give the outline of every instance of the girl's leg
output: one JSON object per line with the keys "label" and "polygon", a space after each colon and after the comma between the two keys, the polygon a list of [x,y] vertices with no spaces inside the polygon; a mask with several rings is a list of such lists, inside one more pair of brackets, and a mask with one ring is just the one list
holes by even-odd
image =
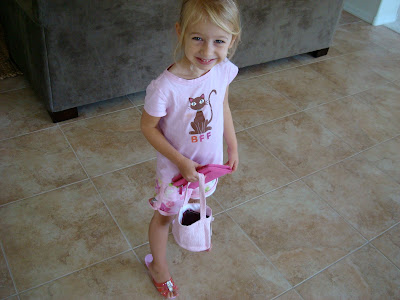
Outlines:
{"label": "girl's leg", "polygon": [[[151,251],[153,258],[153,262],[149,265],[149,269],[152,276],[155,281],[159,283],[162,283],[169,280],[171,276],[169,272],[166,257],[166,249],[168,238],[169,230],[169,226],[175,216],[165,216],[161,215],[158,211],[155,211],[149,227],[149,240]],[[177,296],[172,293],[171,292],[168,296],[169,297]]]}

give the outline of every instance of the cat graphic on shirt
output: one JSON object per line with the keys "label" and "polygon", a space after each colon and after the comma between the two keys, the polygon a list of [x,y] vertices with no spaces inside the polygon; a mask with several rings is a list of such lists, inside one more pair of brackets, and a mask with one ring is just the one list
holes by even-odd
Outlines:
{"label": "cat graphic on shirt", "polygon": [[[189,98],[190,108],[196,111],[197,111],[194,120],[191,124],[193,130],[188,133],[190,134],[201,134],[206,132],[212,129],[212,127],[208,126],[211,122],[213,118],[213,112],[211,103],[210,98],[213,91],[216,95],[217,94],[216,90],[212,90],[209,95],[208,100],[207,102],[203,93],[200,97],[193,98]],[[203,110],[207,104],[210,106],[211,113],[211,117],[208,121],[204,115]]]}

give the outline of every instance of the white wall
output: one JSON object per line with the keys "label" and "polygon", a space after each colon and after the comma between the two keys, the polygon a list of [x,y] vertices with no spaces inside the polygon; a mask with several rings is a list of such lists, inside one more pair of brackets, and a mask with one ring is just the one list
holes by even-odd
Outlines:
{"label": "white wall", "polygon": [[367,22],[372,24],[377,12],[378,11],[381,0],[345,0],[344,5],[344,9],[354,15],[358,17]]}
{"label": "white wall", "polygon": [[400,6],[400,0],[382,0],[379,8],[373,22],[373,25],[380,25],[390,23],[396,21],[397,17],[397,13]]}
{"label": "white wall", "polygon": [[345,10],[367,22],[374,25],[380,25],[396,21],[397,16],[397,12],[400,6],[400,0],[345,0],[344,7]]}

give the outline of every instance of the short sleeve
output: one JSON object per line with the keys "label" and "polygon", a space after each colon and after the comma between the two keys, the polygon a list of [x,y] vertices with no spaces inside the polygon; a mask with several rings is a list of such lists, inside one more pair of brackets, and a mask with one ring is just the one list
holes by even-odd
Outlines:
{"label": "short sleeve", "polygon": [[234,80],[238,73],[238,69],[239,70],[237,66],[230,61],[228,59],[226,62],[226,71],[228,75],[228,85]]}
{"label": "short sleeve", "polygon": [[150,115],[154,117],[162,117],[166,115],[167,113],[167,101],[165,96],[164,95],[157,86],[155,82],[156,81],[152,81],[146,90],[146,94],[144,108],[146,112]]}

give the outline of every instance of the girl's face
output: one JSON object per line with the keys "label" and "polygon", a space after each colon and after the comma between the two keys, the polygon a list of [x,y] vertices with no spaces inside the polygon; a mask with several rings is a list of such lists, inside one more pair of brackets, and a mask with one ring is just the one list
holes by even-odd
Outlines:
{"label": "girl's face", "polygon": [[[218,26],[211,22],[202,21],[197,23],[188,25],[184,39],[184,59],[186,63],[190,62],[194,68],[193,71],[201,75],[209,71],[216,65],[221,62],[227,57],[228,51],[232,46],[234,42],[233,35],[225,31]],[[177,23],[177,32],[180,36],[180,27]]]}

